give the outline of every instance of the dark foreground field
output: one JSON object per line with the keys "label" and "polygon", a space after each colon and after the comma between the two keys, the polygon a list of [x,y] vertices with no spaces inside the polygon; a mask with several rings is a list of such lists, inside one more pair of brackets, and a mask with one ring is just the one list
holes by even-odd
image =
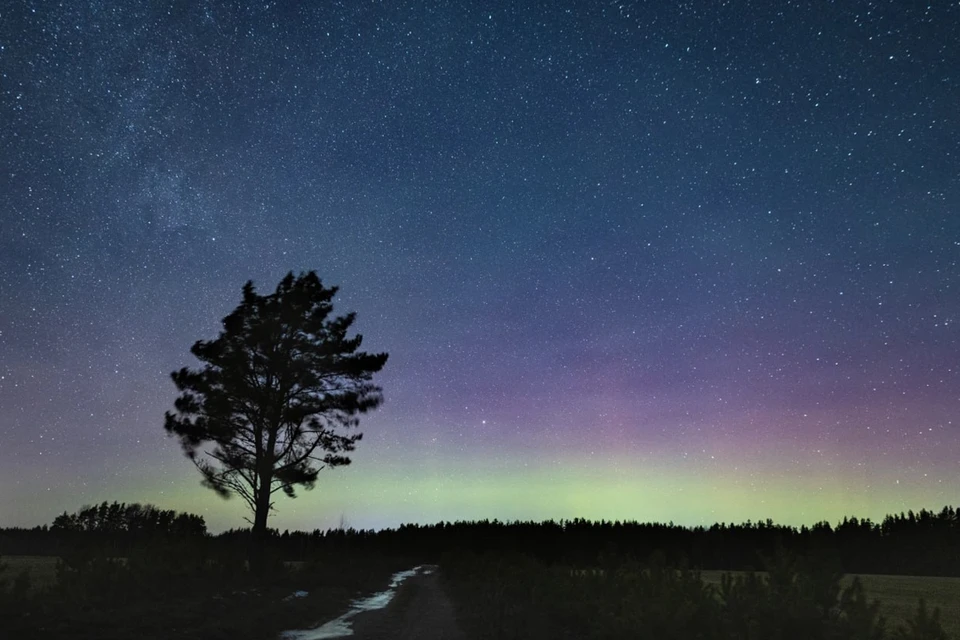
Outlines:
{"label": "dark foreground field", "polygon": [[209,562],[196,566],[121,558],[91,560],[83,566],[66,567],[54,557],[26,556],[2,556],[0,562],[0,637],[22,640],[36,638],[82,640],[165,640],[171,638],[223,640],[263,640],[278,637],[283,630],[312,627],[343,612],[356,597],[382,589],[394,572],[410,566],[410,559],[369,554],[363,557],[334,555],[290,566],[276,566],[267,579],[254,580],[239,562],[223,563]]}
{"label": "dark foreground field", "polygon": [[[448,556],[445,570],[422,572],[402,585],[391,602],[382,610],[363,613],[350,620],[357,640],[380,638],[561,638],[565,637],[752,638],[894,638],[934,640],[960,636],[960,578],[870,575],[859,576],[860,592],[853,576],[838,577],[832,591],[829,575],[810,576],[794,566],[790,589],[785,587],[785,574],[704,571],[699,574],[648,564],[609,565],[604,570],[572,571],[567,567],[551,567],[522,556],[479,556],[459,554]],[[276,638],[282,630],[312,628],[347,611],[352,599],[383,589],[391,573],[410,561],[397,558],[328,558],[325,563],[289,563],[268,586],[219,584],[182,593],[164,593],[160,584],[150,604],[115,593],[114,603],[93,598],[58,607],[41,604],[64,596],[58,580],[57,557],[4,556],[2,579],[22,574],[29,576],[27,617],[18,617],[23,611],[2,611],[4,629],[22,628],[23,637],[68,638]],[[918,602],[923,598],[929,611],[939,608],[943,635],[936,624],[917,623]],[[834,606],[818,607],[817,597],[832,597]],[[297,589],[310,590],[305,598],[286,598]],[[780,624],[786,632],[778,636],[769,635]]]}
{"label": "dark foreground field", "polygon": [[[906,625],[915,615],[919,600],[923,599],[929,608],[940,608],[942,626],[953,638],[960,638],[960,578],[944,577],[877,575],[858,575],[865,594],[869,600],[877,599],[880,604],[879,612],[886,618],[888,627],[895,629]],[[702,571],[701,575],[703,582],[719,587],[723,571]],[[842,588],[850,587],[853,581],[854,575],[844,575],[840,583]]]}
{"label": "dark foreground field", "polygon": [[777,558],[767,573],[696,572],[668,565],[656,554],[646,562],[610,557],[602,566],[575,570],[519,555],[495,557],[462,554],[443,563],[445,583],[456,606],[458,622],[471,638],[609,638],[707,639],[852,640],[940,640],[960,636],[960,579],[899,576],[842,576],[831,563],[815,558]]}

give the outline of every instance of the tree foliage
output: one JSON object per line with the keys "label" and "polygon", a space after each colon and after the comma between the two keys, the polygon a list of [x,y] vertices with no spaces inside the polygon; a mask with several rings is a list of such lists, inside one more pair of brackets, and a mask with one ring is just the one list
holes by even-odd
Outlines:
{"label": "tree foliage", "polygon": [[168,433],[179,438],[184,451],[200,471],[206,485],[225,497],[237,493],[254,513],[254,532],[264,532],[273,494],[280,491],[293,498],[297,486],[313,488],[320,469],[350,464],[350,455],[363,434],[356,431],[360,415],[377,407],[382,403],[382,390],[370,380],[386,364],[387,353],[371,354],[359,351],[363,336],[347,337],[356,315],[331,316],[337,287],[325,287],[315,271],[295,276],[290,272],[270,295],[259,295],[250,281],[243,286],[241,304],[223,320],[223,329],[216,340],[195,342],[190,352],[203,364],[200,369],[182,368],[171,375],[179,393],[173,412],[167,412],[164,425]]}
{"label": "tree foliage", "polygon": [[82,507],[78,512],[72,514],[64,513],[56,517],[51,526],[51,531],[78,532],[101,534],[152,534],[205,536],[206,532],[206,525],[202,516],[186,513],[179,513],[173,510],[162,510],[152,505],[130,504],[105,501],[98,505]]}

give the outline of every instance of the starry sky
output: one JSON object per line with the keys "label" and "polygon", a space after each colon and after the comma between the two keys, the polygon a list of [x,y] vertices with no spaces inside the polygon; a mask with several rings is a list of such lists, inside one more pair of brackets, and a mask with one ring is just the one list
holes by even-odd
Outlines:
{"label": "starry sky", "polygon": [[183,2],[135,0],[59,2],[0,2],[0,526],[33,526],[100,500],[138,501],[203,514],[212,530],[245,526],[242,500],[223,501],[199,485],[199,476],[161,425],[177,394],[168,373],[192,364],[191,343],[215,336],[249,278],[267,293],[287,271],[316,270],[326,283],[340,286],[336,311],[356,311],[366,350],[391,353],[382,375],[386,404],[361,422],[365,436],[349,468],[322,472],[316,490],[279,503],[270,525],[281,528],[372,527],[456,519],[608,518],[696,524],[766,518],[793,524],[957,504],[960,487],[960,7],[956,2],[502,2]]}

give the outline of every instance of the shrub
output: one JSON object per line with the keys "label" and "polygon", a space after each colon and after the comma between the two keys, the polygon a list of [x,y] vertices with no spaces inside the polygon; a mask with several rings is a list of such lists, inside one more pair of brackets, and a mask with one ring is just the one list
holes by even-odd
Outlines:
{"label": "shrub", "polygon": [[917,611],[913,618],[907,621],[906,627],[901,627],[896,636],[898,640],[948,640],[948,636],[942,627],[940,621],[940,610],[935,607],[931,614],[927,612],[925,600],[920,599]]}
{"label": "shrub", "polygon": [[[442,560],[443,576],[456,604],[462,627],[474,638],[603,638],[611,640],[633,638],[724,640],[883,640],[888,637],[885,619],[879,614],[880,602],[868,600],[859,579],[841,590],[839,564],[829,556],[794,557],[780,552],[766,562],[768,572],[763,577],[755,573],[722,576],[718,589],[704,584],[698,572],[668,564],[663,554],[654,554],[646,562],[610,555],[603,557],[600,567],[574,568],[561,565],[549,565],[524,555],[466,554],[449,555]],[[929,614],[922,601],[915,617],[896,637],[902,640],[946,640],[937,611]]]}

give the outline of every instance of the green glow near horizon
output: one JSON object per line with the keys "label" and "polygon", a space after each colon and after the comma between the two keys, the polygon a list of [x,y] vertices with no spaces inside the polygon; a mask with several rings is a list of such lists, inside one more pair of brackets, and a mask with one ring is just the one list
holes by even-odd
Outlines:
{"label": "green glow near horizon", "polygon": [[[699,470],[652,464],[630,468],[624,460],[593,469],[589,460],[569,460],[547,466],[492,464],[488,461],[464,462],[458,465],[438,464],[431,469],[389,466],[376,473],[365,464],[323,473],[314,491],[300,491],[296,499],[279,498],[270,525],[279,529],[324,529],[337,526],[341,520],[356,528],[382,528],[408,523],[487,519],[539,521],[577,518],[669,522],[690,526],[772,519],[778,523],[797,526],[825,520],[833,523],[850,514],[877,520],[890,513],[919,508],[940,509],[960,487],[938,483],[938,490],[918,484],[899,483],[891,477],[852,478],[815,469],[805,476],[758,476],[754,471]],[[223,500],[201,486],[188,467],[176,482],[158,483],[155,477],[117,492],[108,491],[85,502],[105,500],[138,501],[203,515],[212,531],[246,526],[244,504],[239,499]],[[161,492],[157,484],[167,484]]]}

